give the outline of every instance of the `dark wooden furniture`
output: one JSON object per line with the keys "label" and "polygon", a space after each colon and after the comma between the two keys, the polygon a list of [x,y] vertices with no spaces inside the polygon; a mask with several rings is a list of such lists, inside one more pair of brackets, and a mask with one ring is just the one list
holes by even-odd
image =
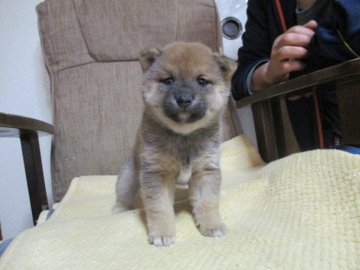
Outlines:
{"label": "dark wooden furniture", "polygon": [[38,135],[53,134],[54,132],[53,126],[47,123],[34,119],[15,115],[0,113],[0,137],[16,137],[20,138],[26,175],[29,194],[32,212],[33,222],[35,223],[41,211],[48,208],[48,204],[45,187],[40,151]]}
{"label": "dark wooden furniture", "polygon": [[287,81],[263,90],[251,96],[242,99],[236,102],[237,109],[251,104],[253,113],[256,133],[259,151],[263,159],[268,162],[287,155],[291,152],[289,143],[289,128],[284,121],[283,109],[284,103],[282,99],[288,95],[298,94],[324,83],[333,83],[336,85],[339,104],[339,110],[343,140],[347,144],[360,145],[360,122],[358,118],[360,115],[360,59],[358,58],[302,76]]}

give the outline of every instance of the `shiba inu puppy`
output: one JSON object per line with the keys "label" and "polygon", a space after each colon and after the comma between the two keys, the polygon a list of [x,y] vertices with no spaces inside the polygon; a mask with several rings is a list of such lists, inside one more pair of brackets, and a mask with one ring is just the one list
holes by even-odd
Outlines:
{"label": "shiba inu puppy", "polygon": [[140,55],[139,60],[144,73],[143,84],[143,91],[144,109],[142,121],[138,131],[133,153],[120,175],[116,186],[117,198],[115,211],[119,212],[134,208],[136,192],[140,191],[140,196],[145,209],[149,243],[158,246],[167,246],[175,243],[175,216],[173,207],[175,187],[176,183],[189,183],[189,197],[193,210],[194,219],[199,230],[204,236],[219,237],[225,235],[225,228],[219,212],[219,196],[221,181],[221,176],[219,164],[220,122],[221,115],[227,105],[230,91],[228,86],[232,71],[231,62],[224,57],[214,53],[207,47],[199,43],[176,42],[168,45],[162,50],[154,48],[143,51]]}

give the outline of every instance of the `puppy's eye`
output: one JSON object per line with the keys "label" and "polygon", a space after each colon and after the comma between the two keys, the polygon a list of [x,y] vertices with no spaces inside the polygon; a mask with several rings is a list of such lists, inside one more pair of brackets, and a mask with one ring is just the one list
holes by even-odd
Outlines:
{"label": "puppy's eye", "polygon": [[160,80],[161,83],[168,85],[170,85],[174,83],[174,78],[173,77],[170,77]]}
{"label": "puppy's eye", "polygon": [[208,86],[206,85],[210,84],[210,81],[209,81],[202,77],[198,77],[197,81],[199,85],[204,86]]}

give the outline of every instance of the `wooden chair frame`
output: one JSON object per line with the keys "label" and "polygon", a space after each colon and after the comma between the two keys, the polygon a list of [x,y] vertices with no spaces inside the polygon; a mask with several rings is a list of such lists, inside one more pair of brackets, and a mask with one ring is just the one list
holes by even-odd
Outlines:
{"label": "wooden chair frame", "polygon": [[[252,108],[259,152],[263,159],[268,162],[289,154],[289,147],[286,143],[284,126],[282,120],[282,116],[276,108],[281,107],[281,99],[289,95],[300,94],[307,89],[326,83],[333,83],[336,85],[339,102],[339,111],[344,141],[347,142],[349,136],[355,136],[360,140],[360,121],[356,121],[356,114],[360,114],[360,103],[358,103],[358,109],[357,113],[353,106],[359,100],[360,94],[360,57],[343,63],[320,70],[301,76],[273,86],[256,93],[253,95],[242,99],[236,102],[236,107],[239,108],[250,105]],[[344,98],[350,94],[355,96],[350,105],[349,98]]]}
{"label": "wooden chair frame", "polygon": [[53,134],[54,130],[53,126],[45,122],[30,118],[10,114],[0,113],[0,137],[16,137],[20,138],[27,182],[33,219],[33,223],[36,224],[36,221],[39,215],[42,210],[48,209],[48,203],[45,186],[39,143],[39,136],[47,134]]}

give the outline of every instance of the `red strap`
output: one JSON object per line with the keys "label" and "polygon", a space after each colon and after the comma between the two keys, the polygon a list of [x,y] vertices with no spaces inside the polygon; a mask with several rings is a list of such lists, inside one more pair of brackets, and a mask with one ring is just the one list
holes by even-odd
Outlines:
{"label": "red strap", "polygon": [[287,30],[286,22],[285,19],[284,15],[280,1],[281,0],[275,0],[275,2],[280,20],[283,32],[286,32]]}
{"label": "red strap", "polygon": [[315,85],[312,89],[312,95],[314,103],[315,113],[317,125],[319,140],[319,145],[320,149],[324,149],[325,148],[323,131],[320,111],[319,104],[316,92],[316,88]]}
{"label": "red strap", "polygon": [[[316,87],[313,87],[312,92],[312,97],[313,97],[315,113],[317,126],[319,139],[319,146],[322,150],[325,146],[324,143],[324,138],[322,126],[321,115],[320,111],[319,104],[316,93]],[[280,20],[283,32],[287,32],[287,28],[285,19],[280,0],[275,0],[275,2]]]}

